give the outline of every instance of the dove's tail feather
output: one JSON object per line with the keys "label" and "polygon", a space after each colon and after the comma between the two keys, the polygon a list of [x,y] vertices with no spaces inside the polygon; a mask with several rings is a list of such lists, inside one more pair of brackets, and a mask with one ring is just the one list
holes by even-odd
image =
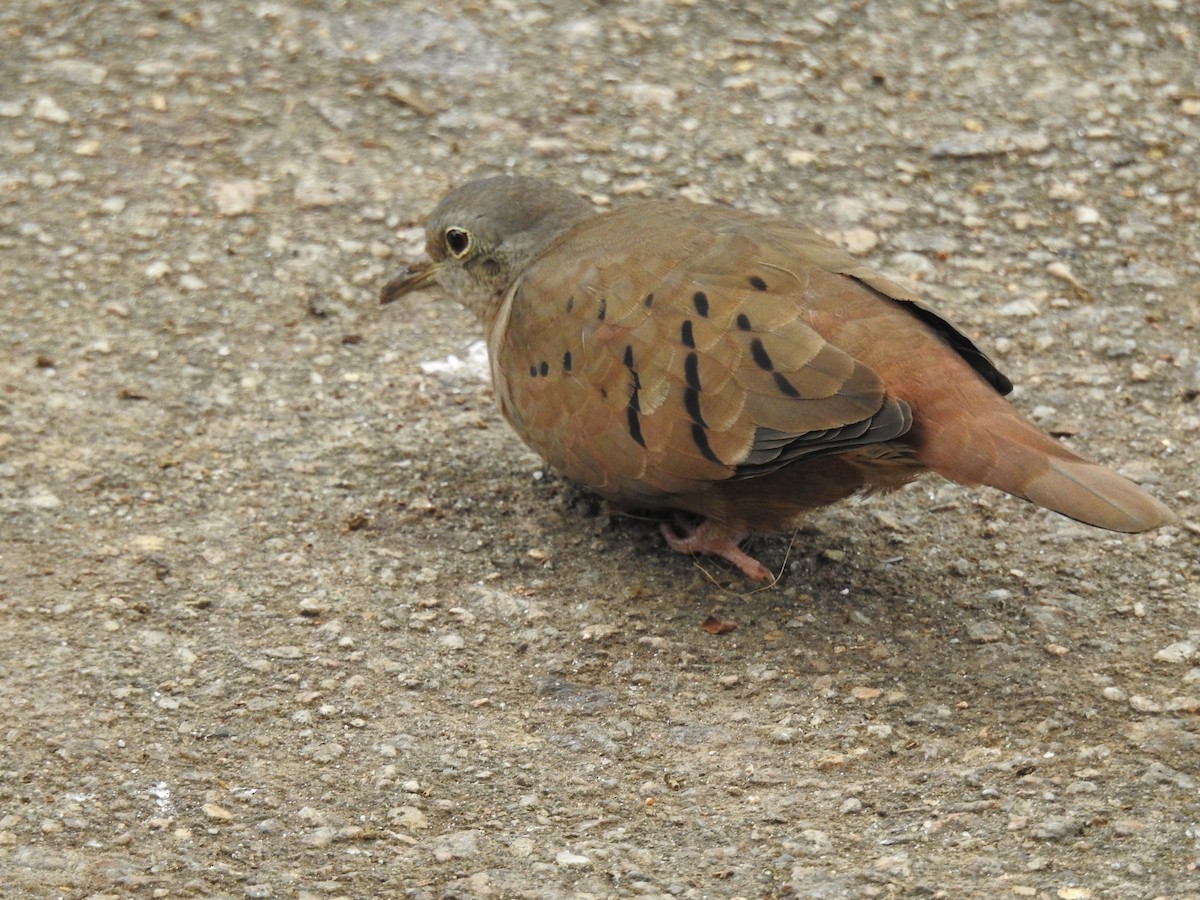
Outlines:
{"label": "dove's tail feather", "polygon": [[916,428],[917,458],[925,466],[951,480],[967,485],[986,484],[1084,523],[1109,530],[1128,533],[1143,532],[1178,520],[1171,510],[1128,479],[1109,468],[1082,457],[1024,420],[1009,404],[982,382],[963,380],[961,389],[972,396],[961,398],[952,403],[936,402],[919,409]]}

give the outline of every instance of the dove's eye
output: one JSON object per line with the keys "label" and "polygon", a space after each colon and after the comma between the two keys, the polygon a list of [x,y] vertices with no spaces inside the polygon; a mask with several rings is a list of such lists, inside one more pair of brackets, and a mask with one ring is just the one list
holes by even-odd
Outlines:
{"label": "dove's eye", "polygon": [[451,256],[457,259],[461,259],[466,255],[472,244],[472,235],[467,231],[457,227],[451,227],[446,229],[444,236],[447,249]]}

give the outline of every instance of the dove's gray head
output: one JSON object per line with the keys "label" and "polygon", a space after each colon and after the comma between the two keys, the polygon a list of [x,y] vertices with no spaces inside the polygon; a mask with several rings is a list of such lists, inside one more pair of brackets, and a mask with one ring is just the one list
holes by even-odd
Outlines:
{"label": "dove's gray head", "polygon": [[523,271],[562,231],[595,214],[591,206],[572,192],[550,181],[529,177],[501,176],[465,183],[445,195],[426,223],[426,252],[430,260],[412,266],[385,286],[380,300],[385,303],[436,280],[451,297],[473,311],[486,324],[493,315],[504,292]]}

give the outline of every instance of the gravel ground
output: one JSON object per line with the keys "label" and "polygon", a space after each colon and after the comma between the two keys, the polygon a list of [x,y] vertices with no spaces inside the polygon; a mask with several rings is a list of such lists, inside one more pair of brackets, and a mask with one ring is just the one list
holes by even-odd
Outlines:
{"label": "gravel ground", "polygon": [[[1200,517],[1193,477],[1200,464],[1200,10],[1192,0],[1040,0],[709,4],[686,0],[598,3],[180,2],[18,0],[0,7],[0,514],[0,735],[0,893],[5,897],[962,897],[1133,898],[1200,897]],[[678,194],[809,220],[876,266],[919,281],[928,301],[981,341],[1019,386],[1014,401],[1048,430],[1144,483],[1182,513],[1181,525],[1130,538],[1088,529],[998,494],[925,479],[902,493],[815,514],[792,539],[760,539],[753,548],[783,579],[757,592],[723,566],[669,553],[648,521],[606,518],[592,499],[544,470],[502,424],[470,350],[476,323],[432,291],[380,310],[377,289],[421,244],[420,220],[450,185],[502,170],[553,177],[603,204]]]}

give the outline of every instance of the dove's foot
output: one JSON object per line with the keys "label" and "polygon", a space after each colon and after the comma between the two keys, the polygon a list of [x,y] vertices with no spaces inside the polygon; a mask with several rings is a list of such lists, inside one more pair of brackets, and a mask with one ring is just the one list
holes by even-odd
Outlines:
{"label": "dove's foot", "polygon": [[662,522],[661,531],[668,545],[677,552],[718,556],[730,562],[749,578],[760,581],[775,581],[772,572],[741,549],[738,545],[748,534],[729,529],[710,520],[706,520],[697,525],[692,525],[677,516],[674,523]]}

